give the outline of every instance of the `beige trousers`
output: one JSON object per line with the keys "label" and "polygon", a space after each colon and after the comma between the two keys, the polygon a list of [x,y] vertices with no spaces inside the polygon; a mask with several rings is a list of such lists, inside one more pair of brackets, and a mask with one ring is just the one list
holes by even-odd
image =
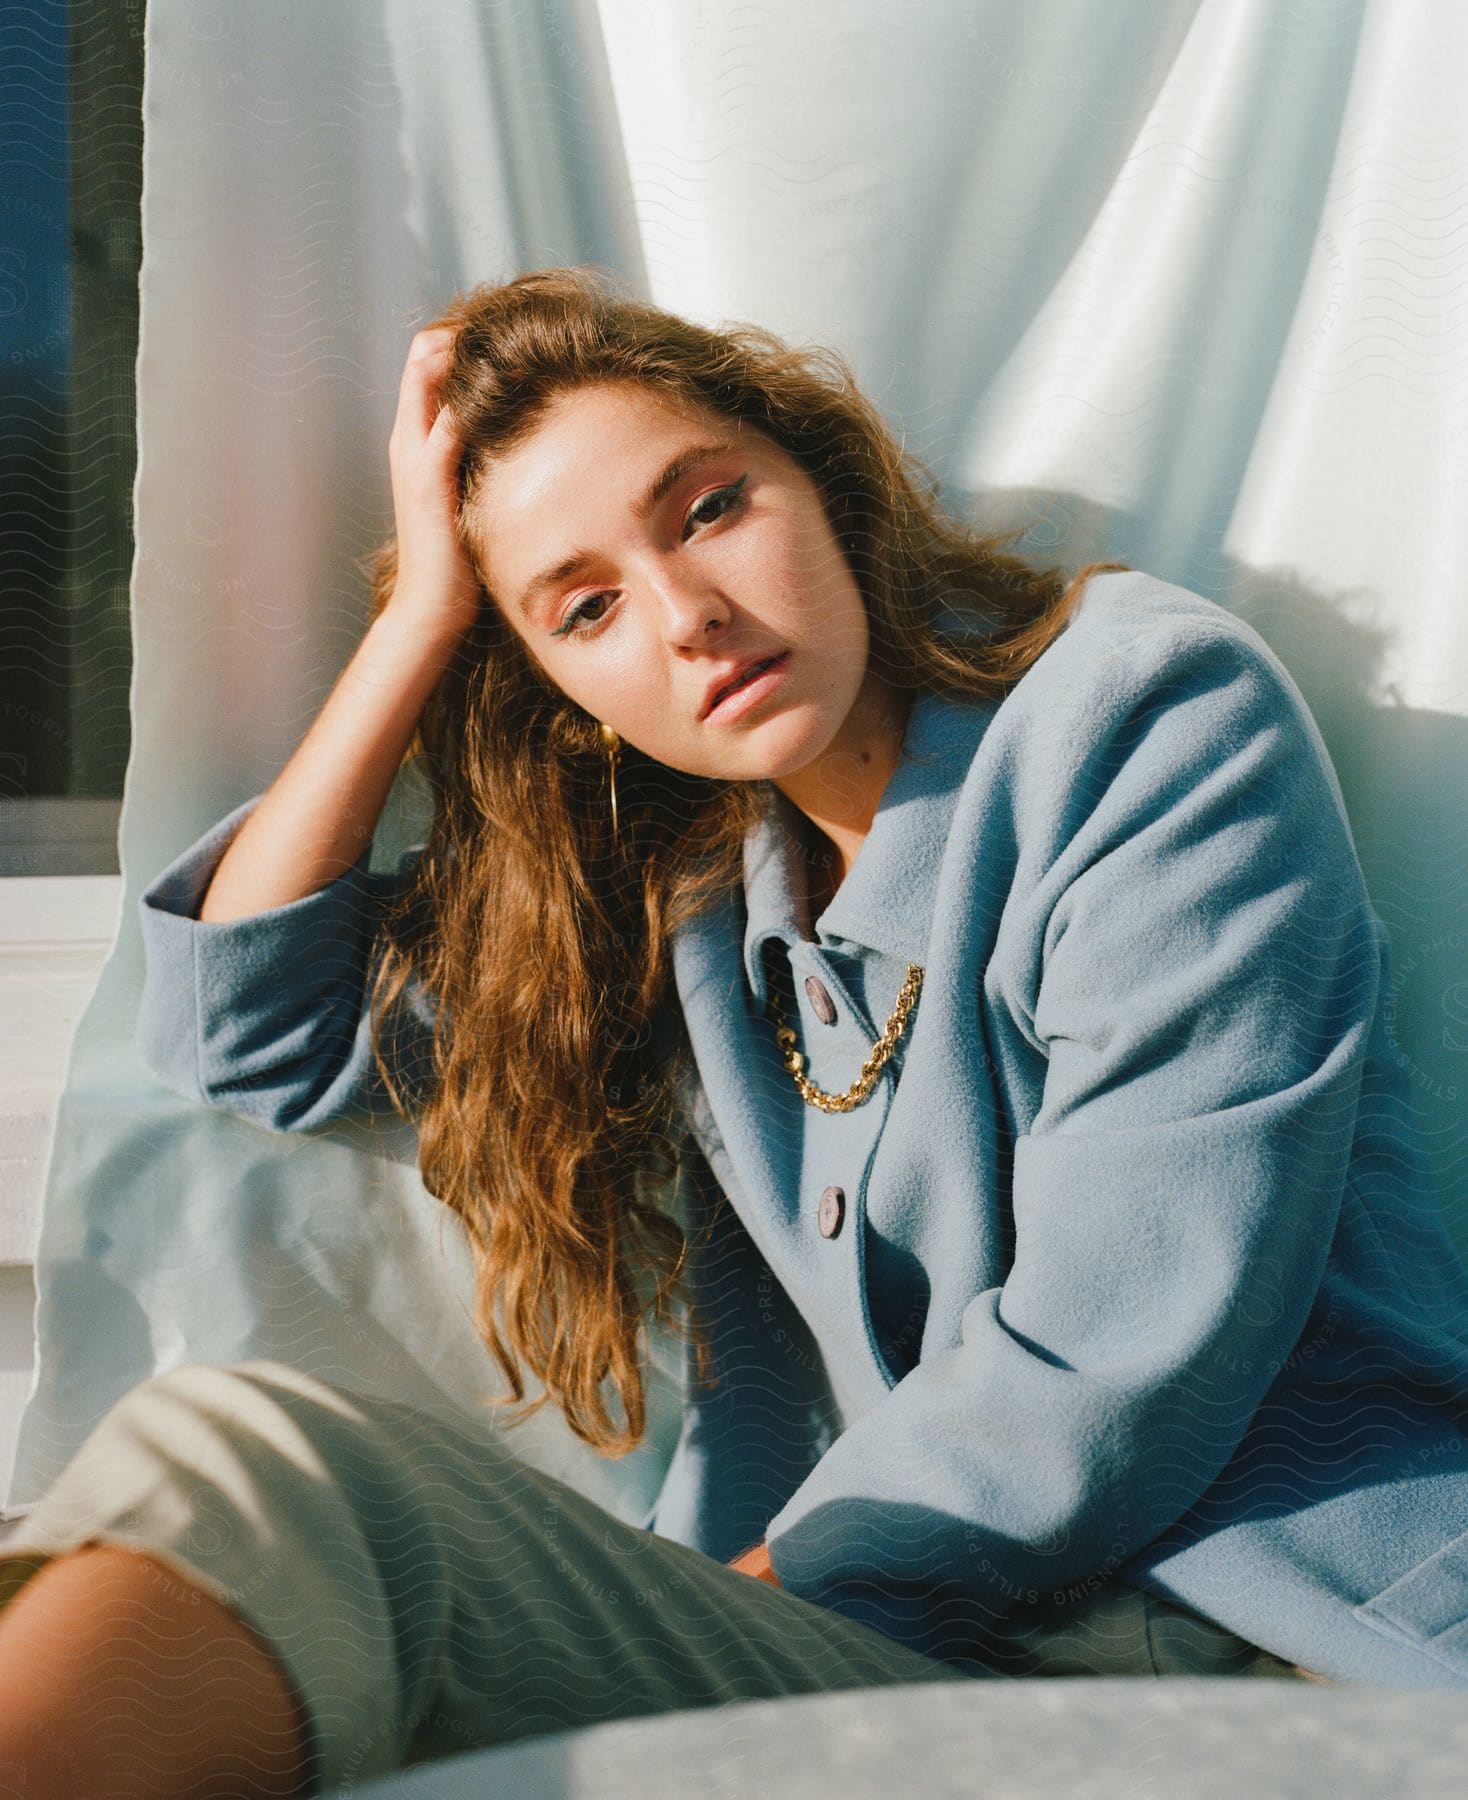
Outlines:
{"label": "beige trousers", "polygon": [[528,1467],[491,1428],[457,1412],[434,1413],[325,1382],[279,1362],[253,1361],[222,1367],[191,1363],[141,1383],[109,1410],[55,1483],[0,1550],[0,1609],[49,1557],[90,1542],[137,1546],[232,1608],[278,1656],[312,1730],[311,1793],[341,1792],[390,1770],[492,1744],[637,1714],[877,1684],[1033,1675],[1218,1673],[1296,1676],[1302,1672],[1184,1609],[1114,1581],[1061,1612],[1037,1609],[1014,1621],[1003,1655],[970,1673],[926,1657],[857,1622],[754,1579],[684,1546],[625,1524],[565,1484]]}

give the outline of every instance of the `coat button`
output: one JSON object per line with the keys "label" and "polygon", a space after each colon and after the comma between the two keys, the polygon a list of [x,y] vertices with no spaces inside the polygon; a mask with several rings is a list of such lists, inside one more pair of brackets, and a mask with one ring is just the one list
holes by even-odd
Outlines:
{"label": "coat button", "polygon": [[817,1017],[823,1024],[830,1025],[836,1023],[837,1011],[828,991],[822,982],[813,975],[805,979],[805,992]]}
{"label": "coat button", "polygon": [[836,1236],[840,1230],[844,1216],[844,1192],[839,1186],[831,1185],[825,1188],[821,1194],[818,1211],[818,1226],[822,1235],[828,1239]]}

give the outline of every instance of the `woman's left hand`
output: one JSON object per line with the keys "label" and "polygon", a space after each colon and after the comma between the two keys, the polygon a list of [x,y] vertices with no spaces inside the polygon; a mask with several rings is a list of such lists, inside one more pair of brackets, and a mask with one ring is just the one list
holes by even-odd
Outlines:
{"label": "woman's left hand", "polygon": [[737,1571],[748,1574],[778,1588],[781,1584],[773,1570],[766,1545],[763,1541],[732,1561],[730,1566]]}

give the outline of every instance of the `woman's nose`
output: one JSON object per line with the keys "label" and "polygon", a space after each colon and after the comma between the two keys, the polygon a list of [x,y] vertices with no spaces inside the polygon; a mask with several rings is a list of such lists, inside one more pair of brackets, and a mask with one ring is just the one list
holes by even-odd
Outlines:
{"label": "woman's nose", "polygon": [[713,636],[727,624],[732,613],[729,604],[717,591],[702,583],[692,583],[666,577],[655,585],[655,597],[665,641],[674,647],[703,648]]}

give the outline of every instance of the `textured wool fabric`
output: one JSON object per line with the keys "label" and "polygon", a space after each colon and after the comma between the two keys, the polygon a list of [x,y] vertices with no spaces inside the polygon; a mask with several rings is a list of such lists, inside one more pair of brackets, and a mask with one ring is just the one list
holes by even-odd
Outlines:
{"label": "textured wool fabric", "polygon": [[[1113,1574],[1186,1606],[1278,1656],[1333,1677],[1425,1687],[1468,1684],[1468,1280],[1442,1223],[1391,1026],[1390,943],[1368,897],[1337,780],[1299,689],[1258,633],[1210,600],[1139,572],[1096,576],[1070,625],[999,705],[928,694],[913,703],[902,756],[848,877],[817,920],[806,917],[801,819],[777,793],[747,846],[743,887],[674,939],[677,994],[697,1062],[685,1109],[700,1155],[682,1194],[721,1379],[704,1390],[689,1373],[684,1429],[647,1524],[723,1559],[764,1535],[784,1586],[934,1655],[961,1656],[1013,1610],[1085,1595]],[[139,1035],[149,1062],[168,1084],[278,1129],[301,1129],[383,1101],[367,1052],[361,985],[376,901],[393,883],[360,863],[328,888],[258,918],[211,925],[189,917],[250,800],[162,872],[140,901],[149,965]],[[775,973],[814,1081],[839,1092],[857,1075],[911,962],[926,970],[919,1001],[897,1055],[864,1105],[833,1115],[805,1105],[781,1063],[764,1005]],[[420,1068],[427,1014],[402,1032],[403,1067]],[[842,1191],[840,1228],[821,1231],[821,1196]],[[824,1023],[804,984],[821,982],[837,1015]]]}

